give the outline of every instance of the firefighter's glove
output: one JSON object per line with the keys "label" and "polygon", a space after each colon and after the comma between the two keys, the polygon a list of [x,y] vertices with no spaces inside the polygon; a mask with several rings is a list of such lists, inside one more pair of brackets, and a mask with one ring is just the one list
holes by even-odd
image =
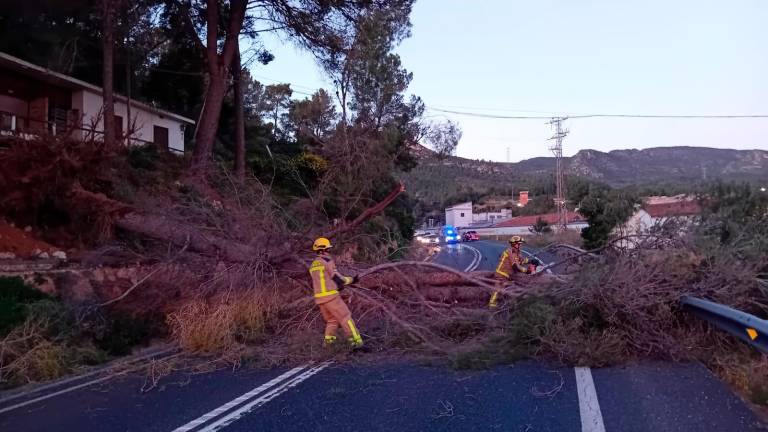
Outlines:
{"label": "firefighter's glove", "polygon": [[339,289],[341,289],[346,285],[350,283],[351,279],[351,278],[347,277],[343,277],[338,275],[334,275],[333,278],[334,282],[335,282]]}

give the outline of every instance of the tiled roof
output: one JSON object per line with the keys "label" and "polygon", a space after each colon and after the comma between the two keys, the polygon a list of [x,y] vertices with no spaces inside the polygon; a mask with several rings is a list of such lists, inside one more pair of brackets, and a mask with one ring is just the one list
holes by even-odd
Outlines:
{"label": "tiled roof", "polygon": [[672,217],[691,216],[699,214],[701,212],[701,208],[697,201],[690,200],[684,200],[686,201],[669,202],[665,203],[645,205],[644,208],[652,218]]}

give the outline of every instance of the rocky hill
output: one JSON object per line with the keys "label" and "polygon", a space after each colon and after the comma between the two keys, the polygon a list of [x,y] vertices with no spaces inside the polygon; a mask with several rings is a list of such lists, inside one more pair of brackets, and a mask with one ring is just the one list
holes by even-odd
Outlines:
{"label": "rocky hill", "polygon": [[610,184],[619,185],[663,181],[692,181],[717,178],[733,179],[768,178],[768,151],[756,150],[736,150],[695,147],[662,147],[640,150],[617,150],[606,153],[593,150],[583,150],[567,160],[567,166],[570,173],[605,181]]}
{"label": "rocky hill", "polygon": [[[565,166],[568,174],[617,186],[635,184],[674,183],[689,183],[712,179],[768,181],[768,150],[737,150],[696,147],[660,147],[641,150],[617,150],[606,153],[594,150],[582,150],[572,157],[565,158]],[[482,194],[492,190],[501,193],[513,194],[520,188],[546,187],[555,166],[554,157],[538,157],[514,163],[492,162],[453,157],[441,160],[434,157],[433,153],[422,147],[416,153],[420,161],[419,166],[413,171],[403,175],[410,191],[423,202],[434,203],[449,197],[474,192]]]}

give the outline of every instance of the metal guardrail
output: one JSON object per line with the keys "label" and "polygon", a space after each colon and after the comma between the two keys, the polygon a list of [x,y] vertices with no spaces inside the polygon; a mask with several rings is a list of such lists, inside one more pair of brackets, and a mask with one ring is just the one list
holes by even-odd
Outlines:
{"label": "metal guardrail", "polygon": [[689,296],[684,296],[680,299],[684,309],[709,322],[716,327],[733,335],[764,353],[768,353],[768,320],[764,320],[752,315],[727,306],[706,300]]}

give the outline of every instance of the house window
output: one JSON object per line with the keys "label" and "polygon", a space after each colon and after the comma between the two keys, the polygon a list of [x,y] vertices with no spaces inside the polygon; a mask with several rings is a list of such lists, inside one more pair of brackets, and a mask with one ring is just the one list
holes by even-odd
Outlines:
{"label": "house window", "polygon": [[460,213],[460,217],[464,217],[466,215],[464,213]]}
{"label": "house window", "polygon": [[122,117],[118,115],[114,115],[115,131],[115,135],[117,139],[122,139],[124,135],[123,128],[123,119]]}
{"label": "house window", "polygon": [[163,127],[159,126],[154,126],[153,135],[153,142],[159,149],[167,151],[169,147],[169,132],[168,128]]}

